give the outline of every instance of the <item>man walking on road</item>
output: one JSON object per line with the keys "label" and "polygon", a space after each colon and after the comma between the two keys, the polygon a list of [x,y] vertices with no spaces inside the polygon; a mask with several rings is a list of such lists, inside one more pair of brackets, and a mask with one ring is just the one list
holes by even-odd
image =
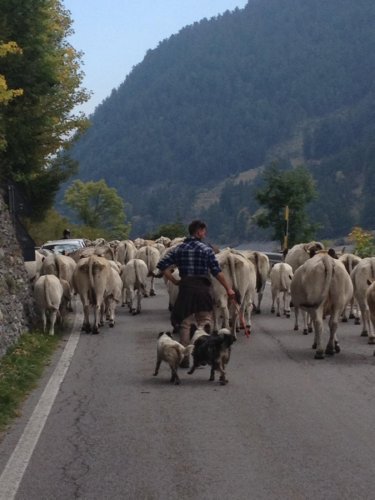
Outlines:
{"label": "man walking on road", "polygon": [[[212,327],[213,317],[213,300],[210,273],[219,281],[226,290],[230,299],[235,299],[235,293],[227,282],[212,248],[203,242],[207,232],[206,224],[199,220],[193,220],[188,228],[190,236],[160,260],[157,266],[166,278],[179,287],[179,293],[172,312],[172,324],[179,324],[180,340],[182,345],[187,346],[190,342],[190,328],[192,324],[202,327],[208,324]],[[180,276],[179,282],[173,275],[173,265],[178,268]],[[189,358],[185,358],[180,367],[189,367]]]}

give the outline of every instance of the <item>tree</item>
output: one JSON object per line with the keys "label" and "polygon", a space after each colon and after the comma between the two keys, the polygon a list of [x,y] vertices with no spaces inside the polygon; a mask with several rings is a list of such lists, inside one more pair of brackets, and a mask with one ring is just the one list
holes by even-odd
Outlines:
{"label": "tree", "polygon": [[124,208],[124,202],[117,192],[115,188],[110,188],[103,179],[97,182],[91,181],[85,183],[80,180],[75,180],[65,193],[64,200],[68,206],[72,209],[83,224],[93,229],[100,229],[102,236],[107,239],[123,239],[127,238],[130,231],[130,225],[125,224],[126,218]]}
{"label": "tree", "polygon": [[308,218],[305,210],[306,205],[314,199],[317,195],[315,187],[315,183],[312,177],[305,167],[299,166],[293,169],[282,171],[278,169],[277,165],[274,163],[265,169],[263,176],[265,187],[256,191],[256,198],[263,208],[262,212],[256,217],[256,223],[261,227],[266,228],[273,227],[273,239],[280,241],[282,246],[284,235],[284,209],[288,205],[290,214],[289,225],[289,247],[297,243],[313,239],[318,226],[308,222]]}
{"label": "tree", "polygon": [[89,96],[88,92],[80,87],[84,75],[80,70],[80,55],[67,41],[67,37],[72,33],[69,12],[64,9],[60,0],[0,0],[0,39],[4,44],[11,40],[15,42],[22,52],[8,51],[7,56],[1,59],[0,74],[6,75],[7,86],[12,89],[22,89],[23,94],[0,107],[6,148],[0,152],[1,176],[1,183],[11,180],[17,184],[33,207],[33,216],[41,216],[52,204],[60,183],[68,178],[74,170],[75,164],[64,159],[64,155],[77,136],[87,125],[87,121],[83,114],[73,112],[77,105],[86,101]]}
{"label": "tree", "polygon": [[[23,94],[23,89],[9,89],[7,83],[5,75],[0,74],[0,106],[4,106],[14,98]],[[4,57],[10,53],[14,54],[18,54],[22,53],[22,51],[15,42],[10,42],[6,43],[0,43],[0,57]],[[0,118],[0,151],[5,150],[6,146],[6,142],[4,130],[4,126],[1,113]]]}

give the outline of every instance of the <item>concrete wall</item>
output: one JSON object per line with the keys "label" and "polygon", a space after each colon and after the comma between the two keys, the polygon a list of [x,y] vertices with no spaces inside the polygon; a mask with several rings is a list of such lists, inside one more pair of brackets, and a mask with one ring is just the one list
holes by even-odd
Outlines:
{"label": "concrete wall", "polygon": [[14,228],[10,217],[8,208],[0,192],[0,358],[4,355],[9,347],[15,343],[21,334],[29,330],[35,322],[35,309],[32,290],[30,285],[23,258],[21,249],[16,238]]}

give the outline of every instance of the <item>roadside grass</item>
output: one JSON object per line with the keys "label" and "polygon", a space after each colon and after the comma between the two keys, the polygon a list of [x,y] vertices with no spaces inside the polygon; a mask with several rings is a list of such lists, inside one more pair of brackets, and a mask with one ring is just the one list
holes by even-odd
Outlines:
{"label": "roadside grass", "polygon": [[34,331],[30,333],[23,333],[17,343],[9,349],[7,353],[0,359],[0,436],[12,419],[18,416],[20,407],[28,394],[35,388],[40,377],[45,367],[49,362],[60,341],[61,336],[45,334],[39,331]]}

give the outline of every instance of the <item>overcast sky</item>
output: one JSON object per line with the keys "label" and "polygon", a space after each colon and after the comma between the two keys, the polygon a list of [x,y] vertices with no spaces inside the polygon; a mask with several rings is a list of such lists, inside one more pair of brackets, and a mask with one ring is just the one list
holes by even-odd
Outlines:
{"label": "overcast sky", "polygon": [[110,95],[113,88],[117,88],[124,80],[134,66],[142,61],[147,51],[156,47],[159,42],[178,32],[185,26],[205,18],[209,19],[228,10],[232,12],[236,7],[243,8],[248,0],[91,0],[61,0],[66,8],[70,11],[73,22],[74,35],[69,40],[74,48],[83,52],[83,70],[85,74],[83,86],[93,92],[91,100],[80,108],[87,114],[92,113],[97,105]]}

